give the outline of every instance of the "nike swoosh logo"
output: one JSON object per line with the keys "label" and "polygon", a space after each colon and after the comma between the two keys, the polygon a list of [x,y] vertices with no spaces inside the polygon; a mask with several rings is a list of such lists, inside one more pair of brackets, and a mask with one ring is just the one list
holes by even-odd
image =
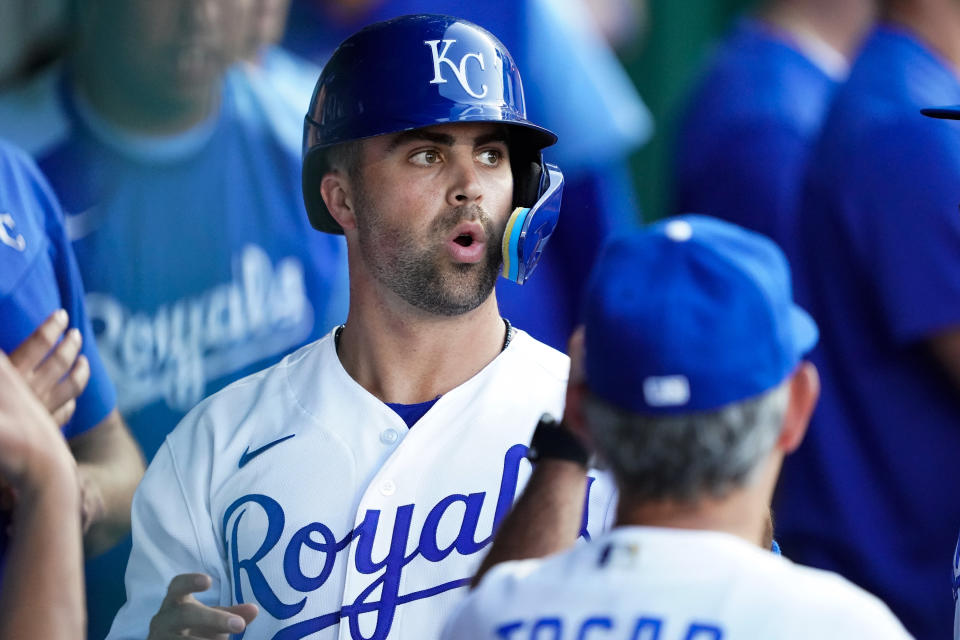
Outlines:
{"label": "nike swoosh logo", "polygon": [[72,243],[89,235],[98,229],[105,222],[106,210],[101,207],[93,206],[83,211],[75,213],[68,212],[64,212],[64,222],[68,238]]}
{"label": "nike swoosh logo", "polygon": [[248,446],[240,457],[238,467],[242,468],[253,459],[273,447],[291,438],[295,437],[296,434],[292,434],[271,442],[257,449],[250,451]]}

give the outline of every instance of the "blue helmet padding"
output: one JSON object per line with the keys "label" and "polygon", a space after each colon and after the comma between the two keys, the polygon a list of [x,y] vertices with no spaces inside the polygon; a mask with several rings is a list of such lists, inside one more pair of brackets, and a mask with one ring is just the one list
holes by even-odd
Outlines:
{"label": "blue helmet padding", "polygon": [[[520,160],[526,154],[537,168],[543,166],[540,150],[556,141],[554,133],[527,120],[521,76],[509,52],[499,40],[483,28],[456,17],[437,15],[403,16],[368,26],[347,39],[338,47],[321,73],[305,121],[303,143],[304,160],[302,180],[305,205],[313,227],[338,234],[343,231],[329,213],[320,193],[320,179],[327,169],[323,151],[334,145],[363,138],[453,122],[500,122],[511,126],[511,156],[518,158],[514,181],[520,186],[537,178],[523,169]],[[521,206],[531,206],[534,202],[515,202]],[[514,147],[526,153],[513,153]]]}
{"label": "blue helmet padding", "polygon": [[511,215],[505,228],[502,244],[502,257],[503,261],[502,276],[510,280],[516,282],[519,276],[520,268],[519,248],[520,240],[526,219],[531,209],[524,207],[517,207]]}
{"label": "blue helmet padding", "polygon": [[534,270],[550,237],[557,226],[562,199],[563,183],[563,175],[555,165],[545,164],[545,170],[541,176],[540,197],[532,208],[516,210],[508,221],[503,242],[503,257],[504,263],[503,276],[522,285],[530,276]]}

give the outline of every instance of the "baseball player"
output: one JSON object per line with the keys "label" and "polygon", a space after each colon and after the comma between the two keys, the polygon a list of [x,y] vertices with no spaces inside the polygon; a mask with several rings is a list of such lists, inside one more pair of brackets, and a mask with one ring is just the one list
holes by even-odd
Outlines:
{"label": "baseball player", "polygon": [[[268,369],[229,386],[194,409],[160,447],[135,498],[133,548],[126,577],[128,601],[114,622],[109,638],[211,637],[245,630],[244,638],[432,638],[463,593],[495,528],[529,474],[526,443],[542,413],[560,411],[564,398],[569,359],[502,320],[493,291],[498,272],[522,284],[530,275],[557,220],[562,174],[542,161],[541,152],[556,136],[526,119],[520,75],[508,51],[489,32],[458,18],[418,14],[372,25],[345,40],[323,70],[305,121],[303,183],[305,204],[314,228],[346,236],[350,273],[350,307],[347,323]],[[613,491],[600,479],[589,484],[587,513],[577,530],[596,531],[609,511]]]}
{"label": "baseball player", "polygon": [[[797,229],[800,293],[823,330],[821,342],[812,356],[825,383],[807,443],[785,467],[777,493],[777,537],[786,553],[798,561],[841,573],[881,597],[917,638],[949,638],[954,607],[946,581],[960,516],[960,502],[946,478],[953,476],[960,443],[960,284],[960,218],[957,214],[957,185],[960,178],[960,129],[918,115],[922,108],[960,103],[960,3],[950,0],[884,0],[880,21],[868,36],[845,83],[835,93],[818,142],[809,159]],[[869,535],[849,535],[869,522]]]}
{"label": "baseball player", "polygon": [[[620,491],[615,529],[598,539],[551,558],[502,563],[492,569],[451,618],[442,637],[452,639],[636,638],[718,640],[722,638],[805,639],[902,639],[910,637],[883,603],[837,575],[800,566],[756,546],[767,524],[767,510],[782,460],[800,444],[820,389],[816,369],[801,358],[817,343],[815,322],[791,300],[789,267],[781,251],[768,238],[704,215],[671,219],[610,243],[602,253],[587,286],[584,335],[572,344],[573,371],[583,362],[583,377],[571,374],[564,424],[587,437],[611,467]],[[530,448],[537,451],[541,442],[557,442],[558,425],[540,424]],[[508,531],[506,526],[497,535],[498,544]],[[543,476],[536,469],[531,485]]]}
{"label": "baseball player", "polygon": [[[544,152],[547,159],[563,168],[565,182],[561,223],[551,238],[551,248],[537,266],[538,276],[522,288],[504,278],[497,282],[496,295],[502,315],[537,339],[562,351],[576,323],[583,285],[604,238],[638,221],[629,156],[652,135],[652,118],[614,52],[600,34],[590,9],[583,0],[485,0],[481,3],[461,0],[324,0],[298,0],[292,3],[291,19],[283,43],[298,54],[323,64],[340,42],[363,25],[409,14],[452,13],[490,30],[508,48],[527,79],[525,97],[528,117],[557,134],[560,140]],[[589,121],[589,136],[582,128]]]}

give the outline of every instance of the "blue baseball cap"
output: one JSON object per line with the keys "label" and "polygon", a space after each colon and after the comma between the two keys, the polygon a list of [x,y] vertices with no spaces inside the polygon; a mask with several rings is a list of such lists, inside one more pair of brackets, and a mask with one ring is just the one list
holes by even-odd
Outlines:
{"label": "blue baseball cap", "polygon": [[587,385],[596,396],[618,407],[641,414],[677,414],[711,410],[761,394],[784,381],[817,342],[819,330],[811,317],[793,301],[789,266],[783,252],[769,238],[708,216],[687,215],[667,219],[609,242],[600,255],[588,282],[584,310]]}

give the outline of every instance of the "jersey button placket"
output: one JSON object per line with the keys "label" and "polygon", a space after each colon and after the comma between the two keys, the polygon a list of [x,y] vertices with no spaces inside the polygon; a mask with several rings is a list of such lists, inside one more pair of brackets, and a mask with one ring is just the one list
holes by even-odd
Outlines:
{"label": "jersey button placket", "polygon": [[382,495],[387,496],[392,496],[396,491],[396,486],[391,480],[387,480],[380,485],[379,490]]}
{"label": "jersey button placket", "polygon": [[399,434],[395,429],[389,428],[380,433],[380,439],[382,443],[387,445],[391,445],[395,444],[399,440]]}

